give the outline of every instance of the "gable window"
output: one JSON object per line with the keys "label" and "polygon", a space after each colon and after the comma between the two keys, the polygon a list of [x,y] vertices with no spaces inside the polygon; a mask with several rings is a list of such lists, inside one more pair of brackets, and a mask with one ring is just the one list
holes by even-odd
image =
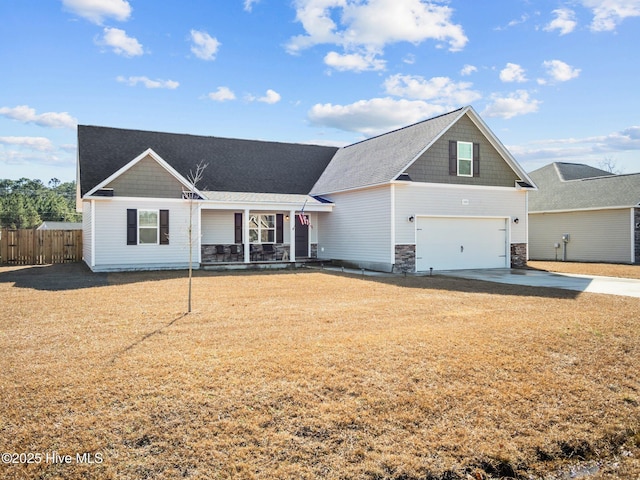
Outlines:
{"label": "gable window", "polygon": [[127,245],[141,245],[145,244],[150,245],[164,245],[169,244],[169,210],[131,209],[127,209]]}
{"label": "gable window", "polygon": [[473,144],[469,142],[457,142],[457,172],[458,176],[472,176],[473,150]]}
{"label": "gable window", "polygon": [[249,217],[249,239],[250,243],[274,243],[276,236],[276,214],[256,214]]}
{"label": "gable window", "polygon": [[449,174],[452,175],[470,177],[478,177],[480,174],[480,144],[463,141],[449,141]]}

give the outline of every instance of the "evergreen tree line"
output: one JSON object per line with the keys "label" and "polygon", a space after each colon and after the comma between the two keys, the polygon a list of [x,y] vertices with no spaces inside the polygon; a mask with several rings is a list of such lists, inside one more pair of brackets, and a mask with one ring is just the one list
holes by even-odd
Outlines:
{"label": "evergreen tree line", "polygon": [[44,221],[68,221],[79,222],[82,218],[81,214],[76,212],[75,208],[76,182],[62,182],[56,178],[51,179],[46,186],[40,179],[33,180],[26,178],[16,180],[0,179],[0,227],[19,228],[36,228]]}

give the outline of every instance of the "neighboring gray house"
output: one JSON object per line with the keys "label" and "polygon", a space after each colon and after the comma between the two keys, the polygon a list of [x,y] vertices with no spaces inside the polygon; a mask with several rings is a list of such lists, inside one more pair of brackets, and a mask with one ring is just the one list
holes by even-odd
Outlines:
{"label": "neighboring gray house", "polygon": [[82,222],[74,222],[52,221],[44,221],[36,230],[82,230],[83,226]]}
{"label": "neighboring gray house", "polygon": [[640,174],[618,175],[583,164],[561,163],[552,163],[529,174],[540,189],[529,196],[529,236],[530,258],[536,260],[556,260],[619,263],[640,263]]}
{"label": "neighboring gray house", "polygon": [[[536,186],[471,106],[464,108],[339,149],[331,147],[195,136],[86,126],[78,126],[79,157],[78,162],[79,203],[84,214],[84,259],[93,271],[186,267],[188,260],[188,228],[191,220],[196,265],[247,266],[254,264],[287,264],[314,257],[381,271],[421,271],[468,268],[493,268],[525,265],[527,256],[527,194]],[[188,178],[200,161],[207,164],[202,181],[193,188]]]}

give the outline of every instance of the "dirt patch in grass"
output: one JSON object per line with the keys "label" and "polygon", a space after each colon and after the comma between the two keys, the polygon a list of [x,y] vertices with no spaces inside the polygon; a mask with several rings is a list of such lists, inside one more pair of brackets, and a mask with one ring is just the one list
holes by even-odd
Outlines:
{"label": "dirt patch in grass", "polygon": [[623,278],[640,279],[640,265],[613,264],[593,263],[563,262],[529,261],[527,265],[531,268],[553,272],[602,276],[619,277]]}
{"label": "dirt patch in grass", "polygon": [[[399,479],[568,478],[573,467],[591,478],[637,478],[640,473],[640,333],[638,322],[640,299],[512,286],[441,277],[373,278],[323,272],[197,273],[194,282],[194,313],[185,315],[187,285],[183,272],[135,273],[94,276],[77,266],[0,269],[0,368],[0,448],[1,452],[71,455],[70,464],[50,461],[28,464],[0,464],[1,478],[86,478]],[[102,460],[92,464],[78,462],[79,458]]]}

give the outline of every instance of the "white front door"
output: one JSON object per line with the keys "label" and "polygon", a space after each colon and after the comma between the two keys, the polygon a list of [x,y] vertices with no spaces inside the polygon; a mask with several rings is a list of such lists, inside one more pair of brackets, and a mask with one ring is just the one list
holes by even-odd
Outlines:
{"label": "white front door", "polygon": [[416,217],[416,271],[444,270],[490,268],[502,268],[509,267],[507,226],[506,219],[502,218],[440,217]]}

